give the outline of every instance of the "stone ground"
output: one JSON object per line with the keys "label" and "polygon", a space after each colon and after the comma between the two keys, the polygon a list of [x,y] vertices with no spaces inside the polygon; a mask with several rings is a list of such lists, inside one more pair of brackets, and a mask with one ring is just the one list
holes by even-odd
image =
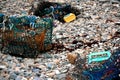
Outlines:
{"label": "stone ground", "polygon": [[[66,74],[67,76],[69,71],[74,72],[73,69],[76,66],[70,63],[72,63],[71,58],[70,61],[68,55],[73,54],[75,55],[72,58],[74,64],[74,57],[75,59],[77,54],[79,57],[84,58],[91,52],[98,52],[102,51],[109,50],[112,52],[118,48],[120,47],[120,2],[116,0],[71,0],[73,2],[67,1],[71,3],[71,5],[80,9],[82,14],[78,15],[78,16],[76,20],[69,23],[64,23],[64,24],[56,20],[54,22],[55,26],[56,25],[53,29],[53,43],[56,43],[56,46],[60,48],[56,48],[53,50],[46,52],[35,59],[17,57],[0,53],[0,80],[83,80],[78,78],[77,76],[73,78],[72,77],[66,78]],[[28,12],[31,8],[31,4],[32,4],[36,5],[38,0],[0,0],[0,8],[1,8],[0,12],[1,12],[7,15],[11,15],[20,14],[24,12]],[[86,65],[87,67],[87,60],[85,60]],[[64,46],[65,47],[60,47],[60,46]],[[82,62],[79,64],[83,64]]]}

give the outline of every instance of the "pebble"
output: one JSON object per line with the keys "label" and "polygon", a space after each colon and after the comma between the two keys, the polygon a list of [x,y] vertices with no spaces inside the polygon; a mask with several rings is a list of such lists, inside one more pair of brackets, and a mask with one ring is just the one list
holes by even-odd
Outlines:
{"label": "pebble", "polygon": [[58,74],[57,76],[56,74],[56,78],[59,80],[64,80],[66,76],[66,74]]}
{"label": "pebble", "polygon": [[54,77],[55,73],[56,72],[50,72],[45,74],[49,77]]}
{"label": "pebble", "polygon": [[46,79],[49,80],[53,80],[55,79],[49,78]]}
{"label": "pebble", "polygon": [[55,66],[51,63],[50,63],[46,64],[46,65],[48,69],[51,69]]}
{"label": "pebble", "polygon": [[6,66],[4,65],[0,65],[0,71],[2,69],[6,69]]}
{"label": "pebble", "polygon": [[58,70],[54,70],[55,74],[60,74],[60,71]]}
{"label": "pebble", "polygon": [[52,55],[51,55],[47,53],[43,54],[43,57],[46,58],[52,58]]}
{"label": "pebble", "polygon": [[76,59],[77,59],[77,55],[75,54],[73,54],[69,53],[68,55],[67,53],[67,58],[71,64],[74,64]]}
{"label": "pebble", "polygon": [[17,75],[15,73],[11,73],[9,78],[10,80],[13,79],[13,80],[17,78]]}
{"label": "pebble", "polygon": [[116,25],[120,25],[120,20],[119,22],[115,22]]}
{"label": "pebble", "polygon": [[58,65],[60,62],[60,60],[58,59],[54,59],[54,61],[53,62]]}

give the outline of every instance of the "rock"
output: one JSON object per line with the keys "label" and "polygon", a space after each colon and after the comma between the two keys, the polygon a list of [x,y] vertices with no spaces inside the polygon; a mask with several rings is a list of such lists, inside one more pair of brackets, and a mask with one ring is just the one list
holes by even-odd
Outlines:
{"label": "rock", "polygon": [[35,67],[43,71],[45,71],[47,67],[45,65],[39,64],[40,65],[36,65]]}
{"label": "rock", "polygon": [[24,77],[23,76],[21,80],[28,80],[28,79]]}
{"label": "rock", "polygon": [[17,80],[22,80],[22,76],[18,76],[14,79]]}
{"label": "rock", "polygon": [[6,66],[4,65],[0,65],[0,70],[5,69],[6,69]]}
{"label": "rock", "polygon": [[11,80],[15,80],[17,77],[18,76],[14,73],[11,73],[9,79]]}
{"label": "rock", "polygon": [[24,59],[20,57],[17,58],[17,59],[19,62],[23,62]]}
{"label": "rock", "polygon": [[64,36],[58,34],[56,34],[56,39],[60,39]]}
{"label": "rock", "polygon": [[60,71],[58,70],[54,70],[55,74],[60,74]]}
{"label": "rock", "polygon": [[63,0],[58,0],[52,1],[54,0],[49,0],[49,2],[54,2],[61,3],[65,3],[67,1]]}
{"label": "rock", "polygon": [[34,68],[31,70],[35,73],[40,73],[38,72],[42,69]]}
{"label": "rock", "polygon": [[58,76],[57,74],[55,78],[59,80],[65,80],[66,74],[58,74]]}
{"label": "rock", "polygon": [[49,77],[53,77],[55,74],[55,72],[50,72],[45,74]]}
{"label": "rock", "polygon": [[115,22],[115,25],[120,25],[120,20],[119,22]]}
{"label": "rock", "polygon": [[54,59],[53,62],[58,65],[60,62],[60,60],[58,59]]}
{"label": "rock", "polygon": [[49,80],[53,80],[55,79],[49,78],[46,79]]}
{"label": "rock", "polygon": [[0,77],[0,80],[8,80],[4,77]]}
{"label": "rock", "polygon": [[47,63],[46,65],[48,69],[51,69],[55,66],[51,63]]}
{"label": "rock", "polygon": [[44,56],[42,57],[47,58],[52,58],[52,55],[47,53],[46,53],[42,55]]}
{"label": "rock", "polygon": [[77,57],[77,54],[75,54],[69,53],[68,55],[67,53],[67,58],[71,64],[74,64]]}
{"label": "rock", "polygon": [[20,67],[15,67],[15,69],[14,70],[19,72],[20,71]]}
{"label": "rock", "polygon": [[69,75],[67,75],[66,78],[66,80],[73,80],[73,78]]}
{"label": "rock", "polygon": [[12,56],[8,55],[6,59],[10,61],[11,59],[12,61]]}
{"label": "rock", "polygon": [[108,35],[107,39],[110,40],[108,39],[112,39],[112,35]]}
{"label": "rock", "polygon": [[65,73],[69,70],[65,69],[61,69],[60,71],[61,73]]}
{"label": "rock", "polygon": [[108,2],[110,0],[98,0],[101,2]]}
{"label": "rock", "polygon": [[120,17],[120,13],[116,13],[115,15],[116,17]]}

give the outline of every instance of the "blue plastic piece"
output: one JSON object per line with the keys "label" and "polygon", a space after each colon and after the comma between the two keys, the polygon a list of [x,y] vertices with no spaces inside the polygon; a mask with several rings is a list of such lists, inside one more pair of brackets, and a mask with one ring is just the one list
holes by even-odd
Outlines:
{"label": "blue plastic piece", "polygon": [[87,80],[114,80],[112,79],[116,77],[120,78],[118,75],[120,74],[120,62],[118,62],[116,61],[119,60],[120,61],[120,50],[118,49],[105,63],[101,64],[102,67],[98,69],[94,69],[94,68],[93,66],[92,70],[88,69],[84,71],[83,70],[83,75],[84,75],[90,79]]}

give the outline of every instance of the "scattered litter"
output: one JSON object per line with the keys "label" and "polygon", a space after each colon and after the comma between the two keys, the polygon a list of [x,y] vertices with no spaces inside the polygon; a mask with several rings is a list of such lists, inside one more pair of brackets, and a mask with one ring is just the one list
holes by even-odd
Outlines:
{"label": "scattered litter", "polygon": [[38,6],[36,10],[35,8],[34,15],[42,17],[48,17],[48,16],[58,20],[62,22],[68,22],[72,21],[76,19],[76,16],[80,14],[80,10],[79,10],[76,8],[71,6],[70,4],[66,3],[57,3],[45,1],[41,2],[38,4]]}

